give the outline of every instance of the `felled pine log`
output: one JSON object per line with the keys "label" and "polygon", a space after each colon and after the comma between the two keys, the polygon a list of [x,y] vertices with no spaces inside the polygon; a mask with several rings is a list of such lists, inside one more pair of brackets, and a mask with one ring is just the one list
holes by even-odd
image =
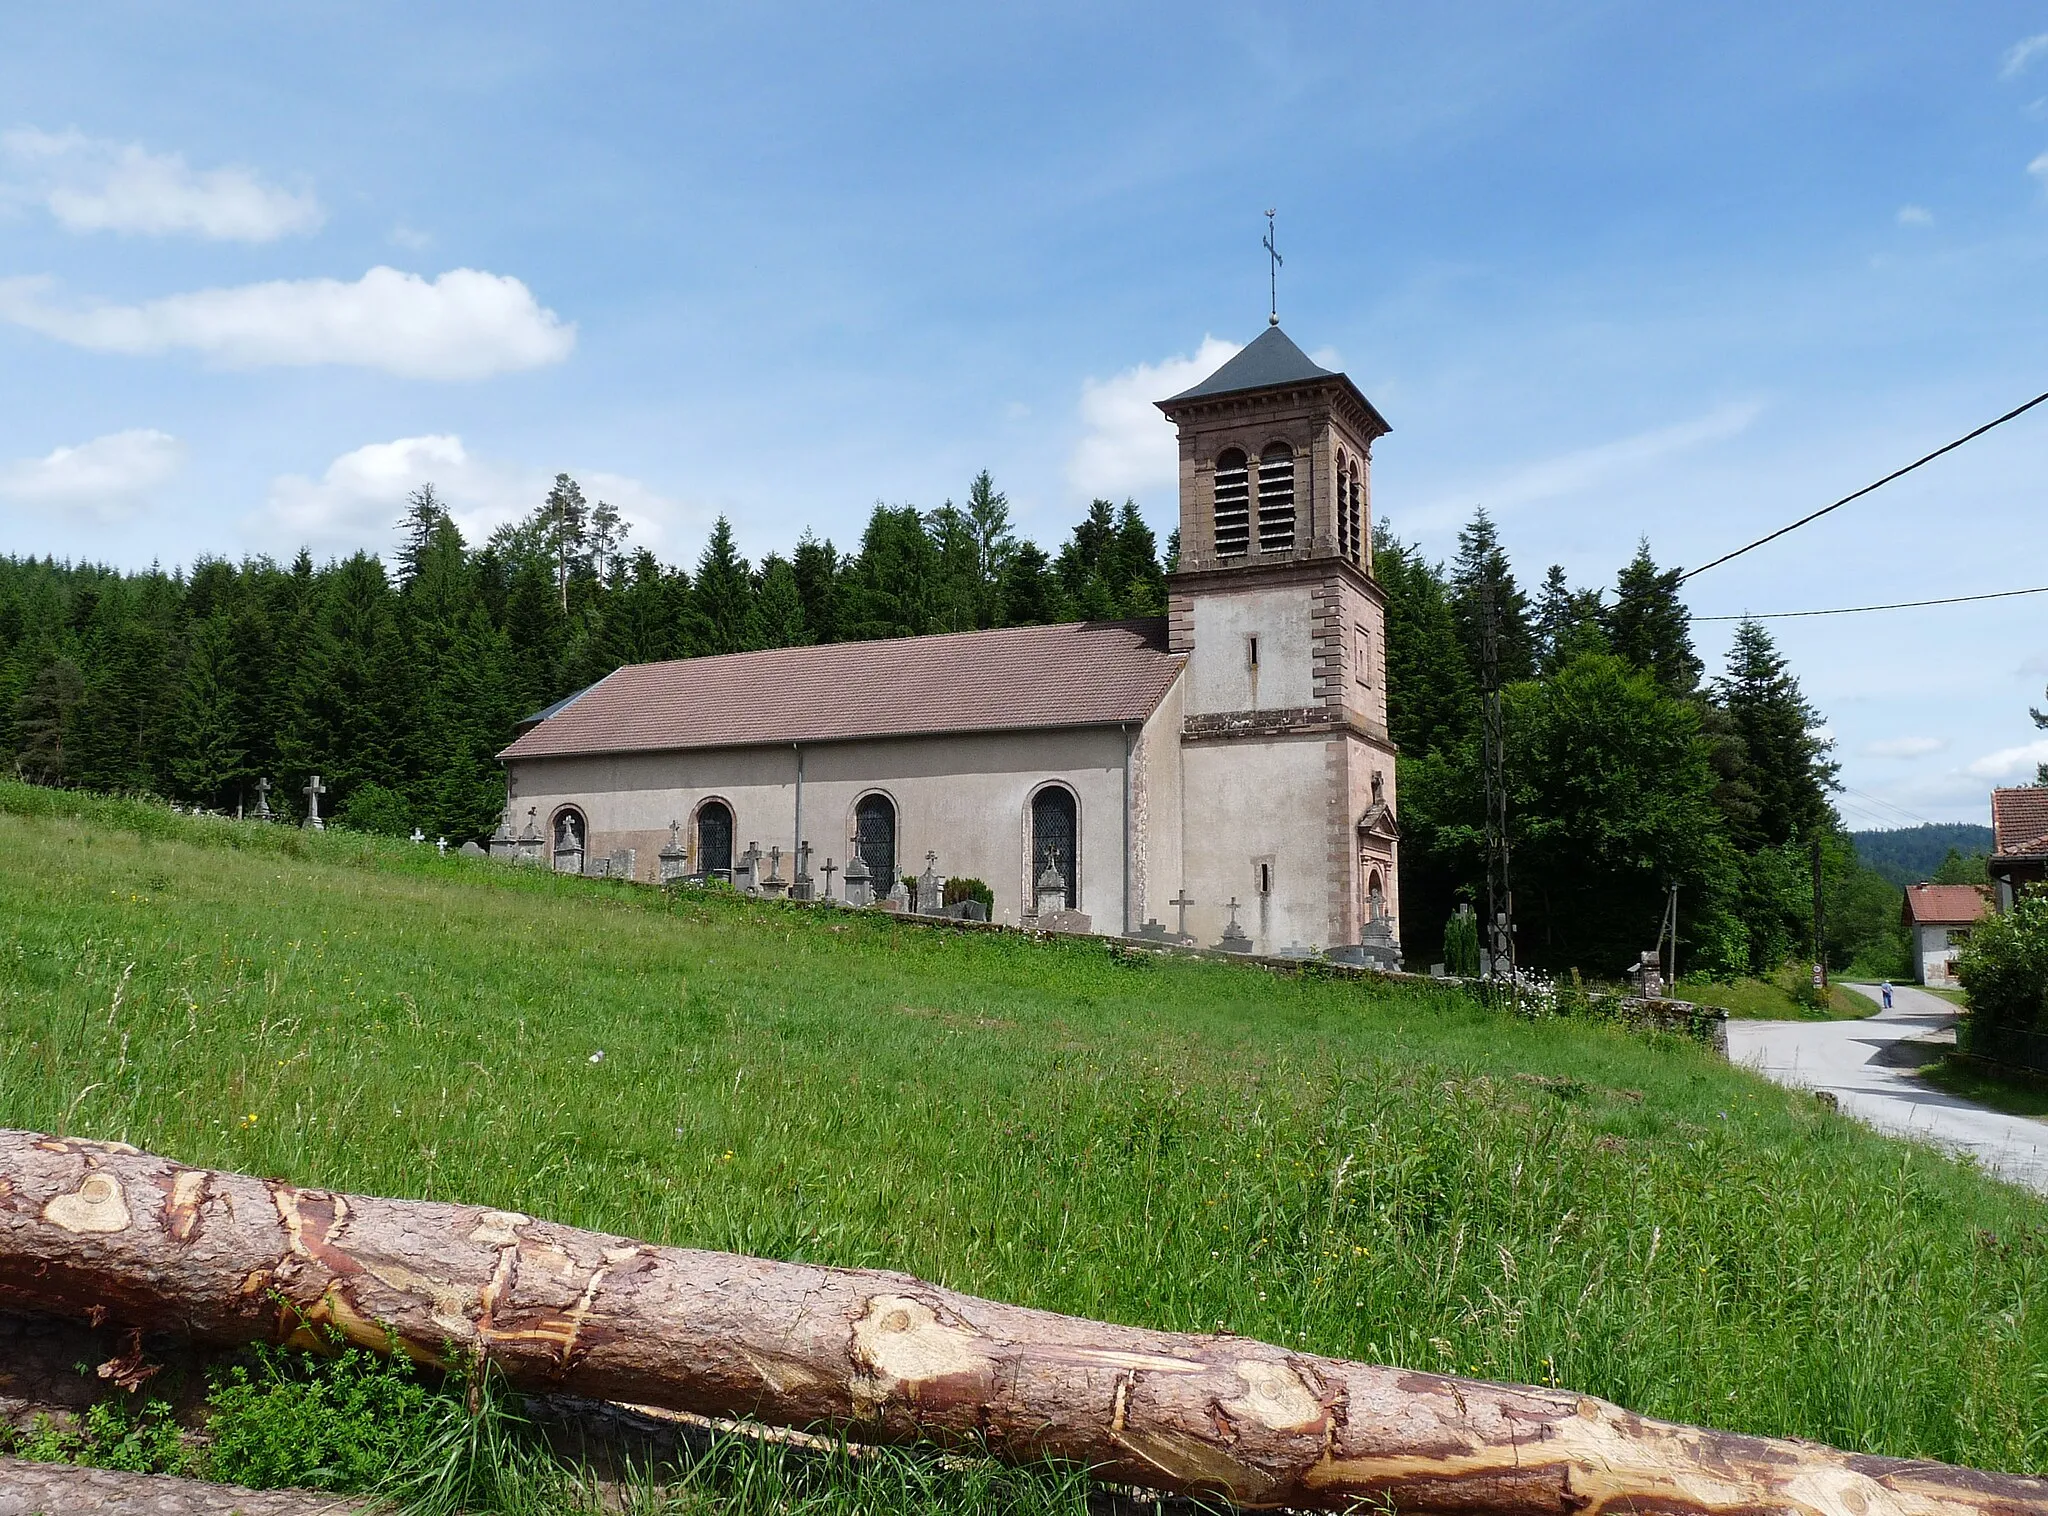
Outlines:
{"label": "felled pine log", "polygon": [[[188,1166],[118,1145],[0,1130],[0,1302],[224,1344],[268,1339],[321,1347],[326,1332],[437,1364],[452,1351],[487,1359],[513,1385],[791,1427],[833,1427],[860,1441],[975,1446],[1007,1461],[1058,1459],[1090,1467],[1099,1478],[1264,1507],[1345,1510],[1366,1502],[1444,1516],[1601,1513],[1811,1513],[1815,1516],[2048,1516],[2048,1481],[1655,1422],[1589,1396],[1350,1363],[1236,1337],[1145,1331],[980,1300],[892,1273],[835,1269],[650,1245],[475,1206],[358,1197]],[[150,1372],[139,1353],[110,1359],[102,1374],[137,1383]]]}

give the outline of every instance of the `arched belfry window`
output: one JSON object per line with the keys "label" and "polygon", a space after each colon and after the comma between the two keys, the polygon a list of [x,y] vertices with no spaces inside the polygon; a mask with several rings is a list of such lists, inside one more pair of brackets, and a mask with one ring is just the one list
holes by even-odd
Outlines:
{"label": "arched belfry window", "polygon": [[1218,457],[1215,468],[1215,550],[1219,559],[1243,556],[1248,552],[1250,533],[1248,457],[1242,450],[1229,449]]}
{"label": "arched belfry window", "polygon": [[700,807],[697,816],[698,873],[704,877],[730,880],[733,864],[733,842],[734,820],[731,810],[722,800],[708,800]]}
{"label": "arched belfry window", "polygon": [[1295,461],[1293,451],[1286,443],[1274,443],[1265,448],[1260,459],[1258,493],[1258,528],[1259,548],[1262,553],[1292,551],[1295,538]]}
{"label": "arched belfry window", "polygon": [[1364,537],[1364,465],[1362,459],[1353,459],[1347,476],[1341,483],[1339,509],[1341,528],[1347,540],[1344,556],[1355,564],[1363,566],[1366,552]]}
{"label": "arched belfry window", "polygon": [[871,794],[862,798],[855,807],[855,848],[872,875],[874,895],[878,899],[885,897],[896,883],[896,809],[888,797],[881,794]]}
{"label": "arched belfry window", "polygon": [[1337,455],[1336,476],[1336,525],[1339,556],[1356,563],[1355,527],[1352,509],[1353,462],[1347,454],[1341,451]]}
{"label": "arched belfry window", "polygon": [[1074,793],[1060,785],[1050,784],[1033,796],[1031,808],[1032,865],[1033,895],[1048,867],[1056,869],[1065,886],[1065,904],[1068,909],[1078,909],[1078,812]]}

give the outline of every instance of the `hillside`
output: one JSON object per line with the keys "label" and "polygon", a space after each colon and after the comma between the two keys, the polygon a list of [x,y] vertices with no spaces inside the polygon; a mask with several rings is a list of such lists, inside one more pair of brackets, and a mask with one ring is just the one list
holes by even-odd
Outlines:
{"label": "hillside", "polygon": [[1988,853],[1994,840],[1989,826],[1965,823],[1928,823],[1916,827],[1859,831],[1850,834],[1858,856],[1865,865],[1900,887],[1930,879],[1952,848],[1965,857]]}
{"label": "hillside", "polygon": [[1512,1021],[1445,991],[1273,977],[1238,964],[1115,960],[1101,944],[981,935],[506,869],[378,839],[208,821],[0,784],[0,1124],[120,1138],[191,1161],[356,1190],[476,1202],[673,1243],[913,1272],[980,1295],[1165,1328],[1227,1329],[1346,1356],[1576,1387],[1660,1416],[2016,1470],[2048,1470],[2048,1207],[1925,1150],[1886,1141],[1688,1046],[1575,1023]]}

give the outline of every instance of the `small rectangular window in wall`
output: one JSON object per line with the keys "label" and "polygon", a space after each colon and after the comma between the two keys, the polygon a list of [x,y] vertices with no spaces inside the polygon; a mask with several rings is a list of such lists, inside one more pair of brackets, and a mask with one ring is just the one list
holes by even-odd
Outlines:
{"label": "small rectangular window in wall", "polygon": [[1370,687],[1372,683],[1372,650],[1369,632],[1363,626],[1355,626],[1353,654],[1355,682],[1360,685]]}

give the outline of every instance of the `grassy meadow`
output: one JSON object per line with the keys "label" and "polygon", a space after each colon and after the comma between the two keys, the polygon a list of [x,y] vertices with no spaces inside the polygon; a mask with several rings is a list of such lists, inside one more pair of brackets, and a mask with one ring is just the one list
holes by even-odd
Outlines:
{"label": "grassy meadow", "polygon": [[1103,945],[909,927],[882,918],[556,877],[341,833],[311,836],[0,783],[0,1124],[121,1139],[186,1160],[353,1190],[481,1203],[674,1244],[905,1271],[989,1297],[1160,1328],[1233,1331],[1331,1354],[1587,1390],[1657,1416],[2014,1470],[2048,1472],[2048,1206],[1930,1151],[1886,1140],[1679,1041],[1571,1022],[1514,1020],[1442,989],[1275,977],[1239,964],[1116,958]]}

